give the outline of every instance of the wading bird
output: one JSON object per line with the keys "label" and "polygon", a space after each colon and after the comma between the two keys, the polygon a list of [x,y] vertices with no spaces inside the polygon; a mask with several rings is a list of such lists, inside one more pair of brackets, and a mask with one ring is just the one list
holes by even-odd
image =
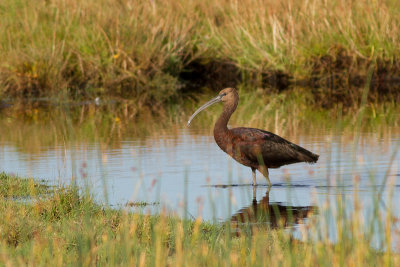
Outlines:
{"label": "wading bird", "polygon": [[238,128],[228,129],[227,125],[230,118],[237,107],[239,99],[237,91],[233,88],[224,88],[217,96],[206,103],[197,110],[193,114],[188,121],[188,127],[192,120],[199,112],[216,103],[223,102],[223,111],[214,126],[214,139],[219,147],[237,161],[242,164],[251,168],[253,177],[253,185],[256,185],[256,170],[263,174],[268,183],[271,187],[269,176],[268,168],[278,168],[284,165],[301,162],[306,162],[313,163],[317,162],[319,155],[313,153],[299,146],[288,141],[281,137],[270,132],[258,129],[240,127]]}

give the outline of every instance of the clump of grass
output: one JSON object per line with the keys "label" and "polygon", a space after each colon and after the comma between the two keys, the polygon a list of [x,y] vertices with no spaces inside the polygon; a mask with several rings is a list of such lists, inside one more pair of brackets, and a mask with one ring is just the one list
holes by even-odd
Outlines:
{"label": "clump of grass", "polygon": [[38,182],[32,178],[25,178],[23,179],[17,176],[12,176],[2,172],[0,174],[0,197],[7,198],[22,198],[29,197],[32,195],[43,195],[48,193],[51,191],[51,187],[42,182]]}
{"label": "clump of grass", "polygon": [[125,206],[130,207],[144,207],[149,206],[160,205],[160,203],[158,202],[153,202],[139,201],[135,201],[133,202],[129,202],[125,204]]}

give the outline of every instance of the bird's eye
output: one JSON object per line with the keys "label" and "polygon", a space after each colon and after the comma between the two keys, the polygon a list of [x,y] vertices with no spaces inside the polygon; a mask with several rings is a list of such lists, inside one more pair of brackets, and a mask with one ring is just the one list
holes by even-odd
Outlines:
{"label": "bird's eye", "polygon": [[226,96],[226,93],[222,93],[221,95],[220,93],[220,97]]}

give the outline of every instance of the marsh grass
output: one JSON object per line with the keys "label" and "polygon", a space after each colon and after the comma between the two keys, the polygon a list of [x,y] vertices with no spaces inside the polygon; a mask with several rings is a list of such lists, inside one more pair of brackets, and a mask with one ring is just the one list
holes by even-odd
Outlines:
{"label": "marsh grass", "polygon": [[224,61],[236,66],[243,77],[250,77],[249,73],[256,73],[262,81],[262,74],[278,70],[296,78],[310,77],[326,67],[322,65],[316,69],[314,63],[327,55],[335,61],[343,50],[349,55],[341,59],[336,72],[355,73],[365,77],[370,62],[381,61],[384,69],[398,69],[400,12],[396,1],[388,0],[351,2],[342,0],[326,1],[289,1],[263,0],[231,1],[148,1],[124,0],[115,2],[87,0],[73,3],[57,0],[35,3],[25,0],[3,1],[0,5],[0,97],[17,96],[54,96],[61,99],[76,98],[91,98],[110,95],[133,99],[139,109],[148,103],[162,105],[172,102],[183,93],[179,74],[187,72],[186,66],[194,61],[203,66],[212,61]]}

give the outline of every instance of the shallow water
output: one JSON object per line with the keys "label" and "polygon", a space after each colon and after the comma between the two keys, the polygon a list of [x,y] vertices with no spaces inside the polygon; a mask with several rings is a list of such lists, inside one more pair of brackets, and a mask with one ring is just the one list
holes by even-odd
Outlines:
{"label": "shallow water", "polygon": [[[240,165],[219,149],[209,131],[202,131],[184,128],[184,129],[163,130],[163,135],[137,139],[133,136],[128,136],[118,141],[118,145],[108,148],[99,142],[85,141],[62,143],[49,142],[32,152],[19,145],[0,131],[0,171],[47,180],[55,183],[62,182],[70,183],[73,178],[83,186],[87,186],[95,193],[98,200],[116,207],[125,206],[128,202],[147,205],[134,205],[128,208],[141,212],[156,213],[165,210],[190,218],[201,216],[205,220],[221,222],[229,220],[239,223],[245,218],[250,219],[249,211],[258,213],[254,217],[265,216],[261,221],[273,227],[278,224],[274,211],[280,210],[280,220],[286,216],[284,210],[290,210],[289,214],[296,225],[311,214],[321,214],[328,202],[334,208],[338,195],[347,199],[346,210],[352,212],[356,192],[366,219],[374,217],[373,204],[381,187],[385,183],[394,185],[391,197],[387,186],[382,196],[381,211],[390,206],[394,216],[400,215],[400,207],[394,204],[400,202],[399,161],[398,145],[400,136],[398,131],[392,131],[390,136],[383,138],[375,133],[361,133],[357,143],[355,137],[329,132],[297,136],[298,144],[320,155],[319,163],[311,165],[300,163],[270,170],[270,178],[273,186],[268,193],[265,179],[257,172],[257,181],[261,184],[255,188],[251,187],[252,177],[250,168]],[[327,219],[326,228],[330,229],[336,227]],[[47,138],[39,134],[35,138]],[[334,212],[326,217],[335,216]]]}

